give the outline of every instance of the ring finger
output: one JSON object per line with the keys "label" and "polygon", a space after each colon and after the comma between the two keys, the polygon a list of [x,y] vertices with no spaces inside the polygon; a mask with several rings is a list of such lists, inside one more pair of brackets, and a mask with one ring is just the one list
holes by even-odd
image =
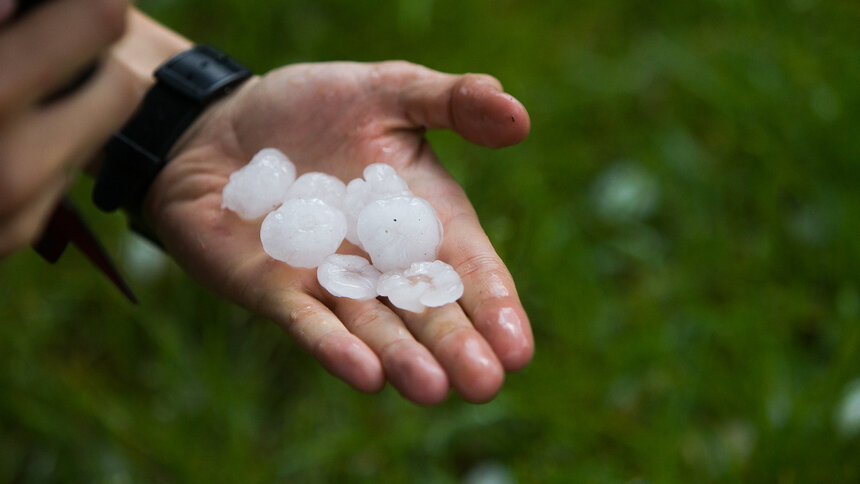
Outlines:
{"label": "ring finger", "polygon": [[504,380],[504,371],[500,362],[487,342],[474,328],[459,305],[454,303],[436,308],[429,308],[420,314],[394,309],[416,338],[428,348],[446,371],[452,385],[464,399],[476,403],[488,401],[494,397],[501,387]]}
{"label": "ring finger", "polygon": [[406,398],[422,405],[429,405],[439,403],[447,396],[449,388],[448,378],[443,369],[426,347],[417,342],[398,316],[378,300],[360,301],[343,298],[334,298],[334,310],[349,331],[365,342],[379,356],[388,379],[397,390]]}

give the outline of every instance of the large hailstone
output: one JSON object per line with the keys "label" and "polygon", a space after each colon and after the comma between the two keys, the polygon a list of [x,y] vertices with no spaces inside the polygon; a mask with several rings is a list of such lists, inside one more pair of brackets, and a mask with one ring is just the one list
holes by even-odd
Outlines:
{"label": "large hailstone", "polygon": [[222,192],[222,208],[227,208],[235,212],[244,219],[251,220],[261,217],[279,205],[284,199],[295,179],[296,171],[294,164],[279,150],[272,148],[265,148],[257,153],[248,164],[231,174],[228,182]]}
{"label": "large hailstone", "polygon": [[356,224],[360,213],[367,204],[376,200],[385,199],[400,196],[413,196],[407,184],[390,165],[379,163],[366,166],[363,172],[364,179],[357,178],[347,184],[343,207],[348,223],[347,239],[352,243],[360,247],[362,246],[357,234]]}
{"label": "large hailstone", "polygon": [[453,267],[441,261],[437,260],[432,262],[415,262],[407,270],[387,272],[380,277],[377,286],[377,291],[380,296],[386,296],[392,304],[399,308],[413,312],[422,312],[427,307],[439,307],[457,300],[463,295],[464,287],[460,277]]}
{"label": "large hailstone", "polygon": [[377,297],[376,285],[381,273],[364,258],[359,256],[332,254],[327,257],[323,263],[319,265],[317,272],[318,280],[321,286],[334,296],[362,300],[369,300]]}
{"label": "large hailstone", "polygon": [[329,255],[334,253],[343,241],[346,231],[346,219],[342,212],[318,199],[293,199],[285,202],[280,208],[266,216],[261,226],[260,235],[264,251],[272,257],[295,267],[310,268],[317,267]]}
{"label": "large hailstone", "polygon": [[442,226],[431,204],[425,200],[418,197],[395,197],[375,201],[368,204],[360,213],[357,222],[357,234],[362,246],[370,256],[374,266],[384,272],[407,268],[414,262],[435,260],[442,238]]}
{"label": "large hailstone", "polygon": [[289,189],[286,195],[286,199],[319,199],[331,206],[339,209],[343,206],[343,201],[346,190],[344,183],[336,177],[320,172],[311,172],[302,175],[295,181]]}

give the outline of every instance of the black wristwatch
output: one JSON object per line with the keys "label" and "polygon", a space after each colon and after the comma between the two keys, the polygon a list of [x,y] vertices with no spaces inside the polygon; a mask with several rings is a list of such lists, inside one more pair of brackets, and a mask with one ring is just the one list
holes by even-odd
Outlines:
{"label": "black wristwatch", "polygon": [[155,72],[156,83],[148,92],[134,115],[123,128],[112,136],[104,149],[104,160],[93,191],[93,201],[101,209],[108,212],[122,207],[129,213],[133,228],[140,229],[142,220],[140,213],[143,199],[155,177],[165,165],[168,152],[183,133],[212,102],[225,95],[252,75],[249,69],[210,46],[199,45],[173,57]]}

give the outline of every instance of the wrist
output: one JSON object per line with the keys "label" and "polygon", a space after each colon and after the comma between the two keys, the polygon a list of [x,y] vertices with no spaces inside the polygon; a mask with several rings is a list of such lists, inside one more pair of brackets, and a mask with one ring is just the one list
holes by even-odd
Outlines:
{"label": "wrist", "polygon": [[104,157],[93,191],[93,200],[96,206],[107,213],[121,208],[128,213],[133,228],[147,236],[154,237],[150,227],[143,219],[144,201],[151,185],[170,159],[169,155],[178,141],[200,118],[210,107],[253,76],[249,69],[211,46],[197,45],[161,62],[154,74],[156,80],[146,93],[135,112],[122,128],[114,133],[103,149]]}
{"label": "wrist", "polygon": [[166,61],[181,52],[194,46],[189,40],[161,25],[139,11],[133,8],[129,10],[127,22],[128,27],[126,35],[112,48],[110,56],[118,62],[132,76],[139,92],[138,102],[142,99],[149,88],[155,83],[154,71]]}
{"label": "wrist", "polygon": [[[126,34],[110,49],[107,61],[117,66],[116,75],[124,78],[117,81],[131,84],[129,101],[132,105],[129,113],[134,112],[136,106],[140,104],[147,92],[155,83],[154,73],[159,66],[177,54],[192,47],[192,43],[180,35],[159,24],[138,10],[130,7],[128,13]],[[101,165],[102,157],[100,153],[84,168],[92,177],[97,174]]]}

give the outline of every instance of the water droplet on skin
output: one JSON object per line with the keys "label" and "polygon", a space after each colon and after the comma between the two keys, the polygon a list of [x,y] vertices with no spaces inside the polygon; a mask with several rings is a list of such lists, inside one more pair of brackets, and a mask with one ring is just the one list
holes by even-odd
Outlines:
{"label": "water droplet on skin", "polygon": [[492,273],[485,276],[483,282],[486,292],[485,294],[487,298],[501,298],[509,296],[510,294],[502,279],[497,275]]}
{"label": "water droplet on skin", "polygon": [[516,314],[513,308],[502,308],[499,312],[497,321],[499,326],[513,339],[522,339],[522,330],[519,319]]}

